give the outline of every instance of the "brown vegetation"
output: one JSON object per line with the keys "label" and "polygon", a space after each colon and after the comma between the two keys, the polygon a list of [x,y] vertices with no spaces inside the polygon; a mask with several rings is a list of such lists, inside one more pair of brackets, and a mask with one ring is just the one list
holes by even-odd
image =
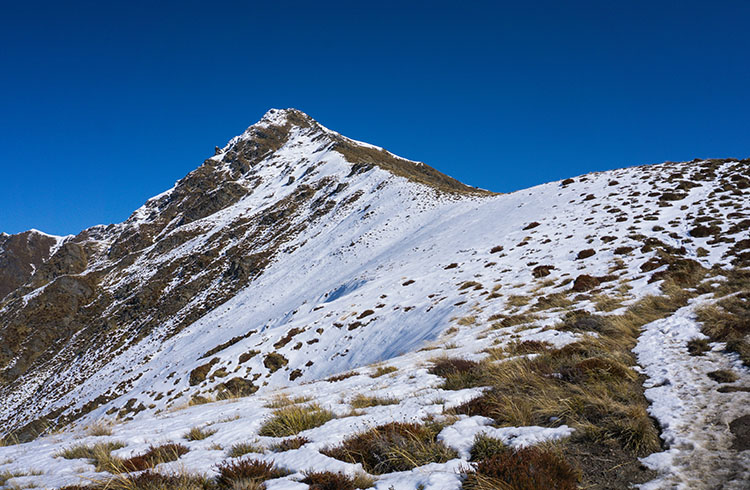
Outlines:
{"label": "brown vegetation", "polygon": [[373,474],[382,474],[397,471],[406,471],[431,462],[445,462],[456,457],[456,453],[437,441],[437,436],[443,426],[434,424],[398,423],[394,422],[377,427],[347,439],[339,446],[322,451],[326,455],[349,463],[361,463],[366,471]]}

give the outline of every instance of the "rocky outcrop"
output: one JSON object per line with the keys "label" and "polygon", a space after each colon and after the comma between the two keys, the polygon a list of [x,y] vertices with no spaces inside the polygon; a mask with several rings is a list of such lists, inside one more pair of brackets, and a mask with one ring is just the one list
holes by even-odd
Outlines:
{"label": "rocky outcrop", "polygon": [[57,238],[34,231],[29,231],[18,234],[12,235],[0,234],[0,299],[27,282],[28,282],[35,270],[39,268],[49,256],[51,248],[59,242]]}

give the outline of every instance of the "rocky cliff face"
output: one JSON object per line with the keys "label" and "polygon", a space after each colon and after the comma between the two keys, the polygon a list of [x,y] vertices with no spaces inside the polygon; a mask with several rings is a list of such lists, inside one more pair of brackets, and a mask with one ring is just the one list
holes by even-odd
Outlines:
{"label": "rocky cliff face", "polygon": [[57,244],[61,241],[61,237],[54,237],[37,231],[33,230],[14,235],[0,234],[0,298],[4,297],[11,292],[27,282],[35,272],[49,257]]}

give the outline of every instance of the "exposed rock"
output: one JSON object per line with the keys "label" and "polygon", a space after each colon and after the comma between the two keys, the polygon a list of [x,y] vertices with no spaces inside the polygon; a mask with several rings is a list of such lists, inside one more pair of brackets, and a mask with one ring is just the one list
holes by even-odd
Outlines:
{"label": "exposed rock", "polygon": [[595,277],[588,275],[584,274],[578,276],[575,280],[573,285],[572,290],[578,292],[586,291],[598,287],[600,283],[599,279]]}
{"label": "exposed rock", "polygon": [[29,231],[14,235],[0,235],[0,300],[9,293],[29,281],[32,275],[44,262],[48,258],[52,247],[58,242],[54,237],[32,231]]}

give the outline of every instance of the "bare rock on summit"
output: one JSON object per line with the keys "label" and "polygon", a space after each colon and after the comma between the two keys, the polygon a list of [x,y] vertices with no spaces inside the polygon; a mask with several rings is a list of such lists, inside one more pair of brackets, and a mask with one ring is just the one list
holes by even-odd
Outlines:
{"label": "bare rock on summit", "polygon": [[50,251],[57,242],[57,238],[34,231],[28,231],[13,235],[0,235],[0,299],[27,282],[31,277],[35,270],[40,267],[49,256]]}

